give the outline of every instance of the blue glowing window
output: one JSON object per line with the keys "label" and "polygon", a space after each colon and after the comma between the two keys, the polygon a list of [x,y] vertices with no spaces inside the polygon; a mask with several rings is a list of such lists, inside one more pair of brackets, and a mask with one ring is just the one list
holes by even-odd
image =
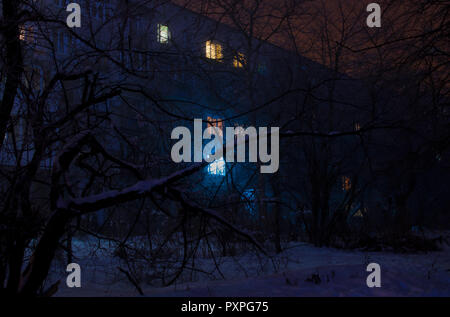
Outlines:
{"label": "blue glowing window", "polygon": [[225,171],[226,163],[223,157],[212,162],[208,165],[208,173],[211,175],[225,176],[226,170]]}

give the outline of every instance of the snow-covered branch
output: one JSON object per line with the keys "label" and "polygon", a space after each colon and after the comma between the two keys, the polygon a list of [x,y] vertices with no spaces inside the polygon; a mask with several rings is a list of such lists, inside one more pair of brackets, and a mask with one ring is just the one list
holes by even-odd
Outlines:
{"label": "snow-covered branch", "polygon": [[96,211],[100,209],[107,208],[119,204],[145,197],[156,191],[160,190],[178,181],[183,178],[193,174],[204,166],[204,163],[198,163],[165,177],[157,179],[149,179],[137,182],[133,185],[121,190],[113,190],[86,197],[73,198],[66,200],[60,199],[58,202],[58,208],[75,210],[81,213],[87,213]]}

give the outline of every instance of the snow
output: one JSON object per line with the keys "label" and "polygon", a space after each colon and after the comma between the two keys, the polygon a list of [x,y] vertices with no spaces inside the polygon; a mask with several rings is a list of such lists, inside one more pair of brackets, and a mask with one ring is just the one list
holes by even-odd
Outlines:
{"label": "snow", "polygon": [[[261,255],[249,254],[233,257],[223,257],[218,259],[224,279],[216,272],[211,258],[200,258],[196,260],[196,267],[214,274],[209,275],[196,272],[191,280],[187,279],[188,274],[174,285],[167,287],[157,287],[141,283],[145,296],[201,296],[236,297],[259,296],[264,297],[295,296],[450,296],[450,248],[446,247],[443,251],[424,254],[398,254],[383,252],[346,251],[328,248],[317,248],[305,243],[292,244],[284,251],[271,259]],[[107,241],[102,242],[91,240],[86,241],[76,240],[74,244],[77,261],[82,267],[82,288],[69,288],[65,286],[65,266],[54,262],[52,278],[58,276],[63,279],[57,296],[140,296],[122,273],[118,272],[117,267],[122,263],[111,255],[112,243]],[[373,262],[381,265],[381,288],[370,288],[366,286],[366,279],[369,274],[366,270],[367,264]],[[316,284],[308,280],[314,274],[319,274],[321,282]],[[140,268],[145,270],[145,264]]]}

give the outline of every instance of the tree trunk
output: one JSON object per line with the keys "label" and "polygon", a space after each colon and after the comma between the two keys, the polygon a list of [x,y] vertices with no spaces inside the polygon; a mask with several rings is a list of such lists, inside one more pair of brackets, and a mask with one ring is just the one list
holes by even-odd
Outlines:
{"label": "tree trunk", "polygon": [[60,241],[65,232],[66,227],[72,215],[68,210],[57,209],[51,217],[31,259],[30,260],[30,269],[24,278],[24,283],[20,291],[20,295],[29,296],[36,296],[39,290],[48,274],[49,269]]}
{"label": "tree trunk", "polygon": [[2,148],[6,133],[8,124],[20,82],[23,69],[23,61],[19,36],[20,32],[18,23],[19,9],[19,1],[13,0],[6,0],[2,1],[3,7],[3,11],[4,25],[7,26],[2,33],[4,39],[6,50],[6,59],[3,65],[6,70],[6,81],[3,96],[0,105],[0,151]]}

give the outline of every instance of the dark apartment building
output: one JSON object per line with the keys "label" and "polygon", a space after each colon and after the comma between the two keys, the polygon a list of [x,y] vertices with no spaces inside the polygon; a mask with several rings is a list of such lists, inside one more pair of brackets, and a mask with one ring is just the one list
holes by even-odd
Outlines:
{"label": "dark apartment building", "polygon": [[[68,28],[65,24],[67,1],[46,0],[30,3],[30,10],[37,18],[22,25],[19,36],[24,48],[24,74],[14,112],[18,118],[6,138],[19,140],[6,143],[0,158],[3,164],[29,164],[34,152],[33,130],[25,112],[30,103],[38,105],[41,96],[50,83],[55,86],[44,105],[48,122],[58,121],[61,113],[73,111],[87,100],[96,105],[76,114],[77,119],[55,130],[55,141],[47,148],[46,159],[39,163],[44,172],[51,169],[56,155],[67,140],[58,140],[58,135],[70,135],[85,129],[92,129],[107,148],[125,161],[138,162],[150,175],[161,176],[190,164],[175,164],[169,157],[172,145],[171,130],[179,125],[193,129],[193,119],[203,119],[203,127],[280,127],[280,168],[276,175],[260,175],[258,163],[228,163],[222,158],[207,165],[202,172],[192,177],[191,191],[215,207],[227,209],[230,201],[260,216],[277,213],[286,222],[294,223],[317,208],[326,213],[344,208],[346,214],[361,216],[370,208],[376,209],[383,191],[385,176],[380,176],[379,182],[364,182],[369,176],[359,172],[367,167],[364,156],[375,157],[381,153],[388,158],[391,150],[379,149],[374,139],[385,139],[386,135],[373,136],[367,147],[362,146],[358,131],[371,130],[373,119],[383,117],[386,110],[405,102],[404,96],[398,99],[390,93],[383,92],[375,96],[376,89],[364,82],[328,68],[230,25],[194,12],[168,1],[125,2],[121,1],[81,1],[81,28]],[[348,199],[360,182],[368,189],[361,199],[353,201]],[[308,135],[323,137],[324,141],[298,139],[291,136],[300,131]],[[317,206],[322,199],[320,191],[332,197],[328,206]],[[67,75],[69,80],[52,82],[57,74]],[[307,193],[317,195],[315,203],[308,203]],[[324,185],[314,183],[313,179],[328,179]],[[78,187],[82,188],[89,179],[80,179]],[[127,184],[127,174],[118,178]],[[345,134],[335,142],[333,135]],[[383,166],[383,159],[375,163]]]}

